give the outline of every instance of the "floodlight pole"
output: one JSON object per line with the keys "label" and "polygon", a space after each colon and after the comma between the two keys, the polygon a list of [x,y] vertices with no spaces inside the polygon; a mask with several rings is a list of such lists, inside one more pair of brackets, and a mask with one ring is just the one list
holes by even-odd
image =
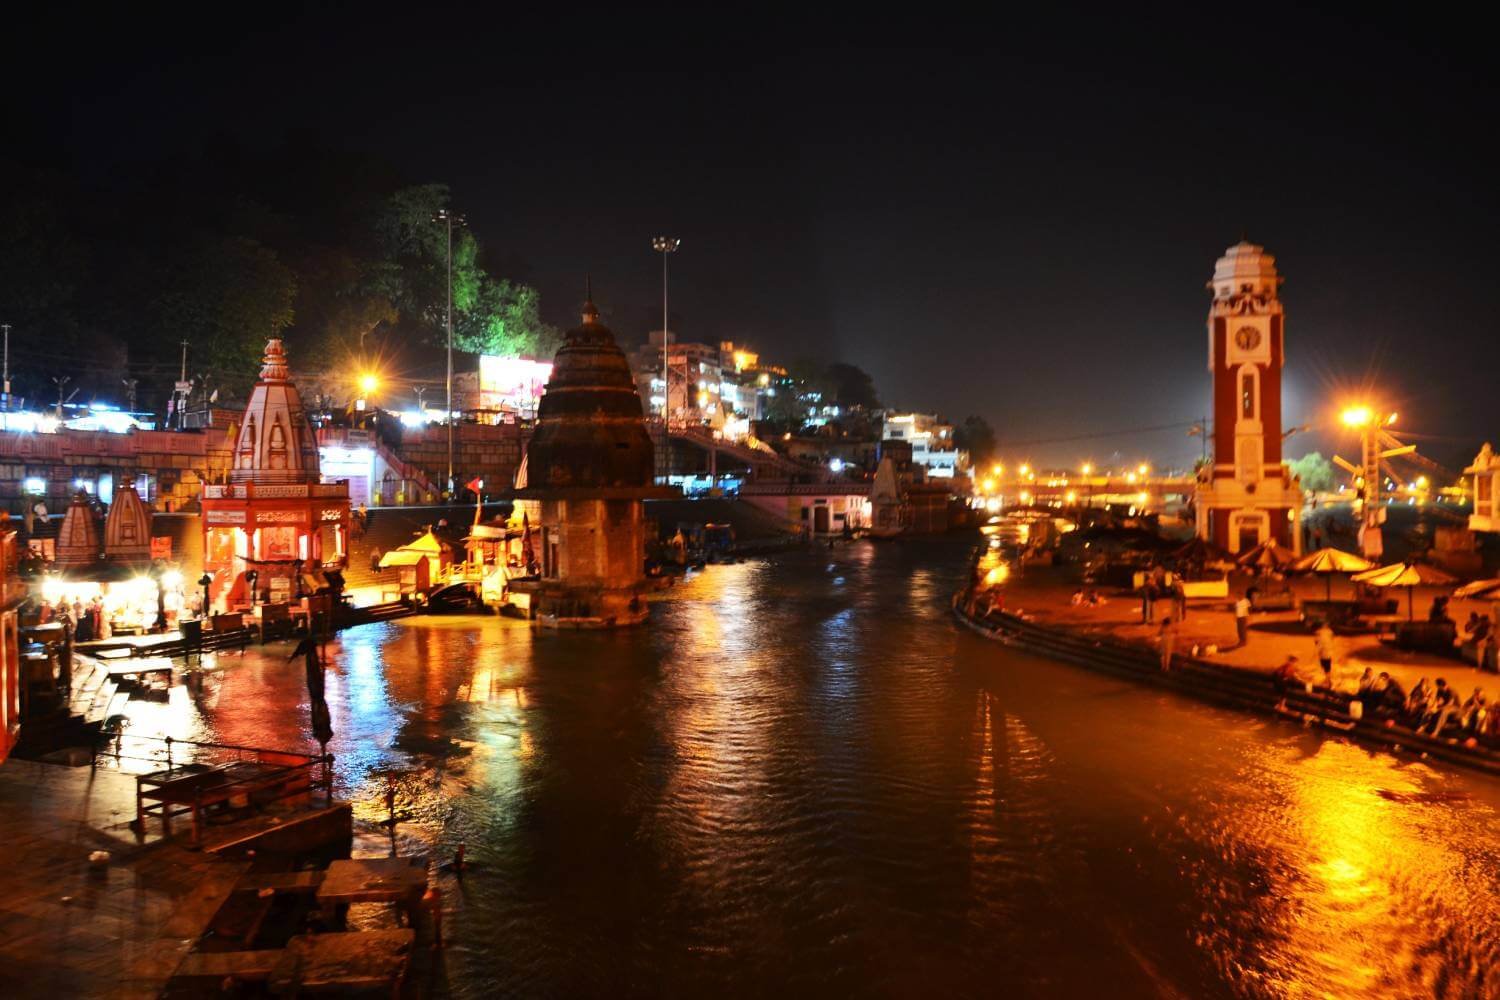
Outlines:
{"label": "floodlight pole", "polygon": [[455,492],[453,404],[453,301],[452,290],[453,256],[453,231],[455,224],[462,227],[466,221],[462,215],[445,208],[436,211],[433,220],[445,224],[447,241],[447,296],[446,313],[447,355],[445,387],[446,391],[447,455],[447,496],[451,499]]}
{"label": "floodlight pole", "polygon": [[663,391],[662,416],[664,427],[668,424],[670,395],[669,388],[670,381],[668,283],[668,257],[680,247],[681,240],[675,237],[659,236],[653,239],[653,248],[662,255],[663,345]]}

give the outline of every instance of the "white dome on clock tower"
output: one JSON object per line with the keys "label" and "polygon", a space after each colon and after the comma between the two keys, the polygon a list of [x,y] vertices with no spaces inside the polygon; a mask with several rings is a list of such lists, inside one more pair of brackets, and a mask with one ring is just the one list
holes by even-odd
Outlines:
{"label": "white dome on clock tower", "polygon": [[1238,295],[1248,294],[1261,298],[1275,298],[1281,279],[1276,270],[1274,256],[1265,253],[1264,247],[1243,240],[1228,248],[1216,262],[1212,279],[1208,287],[1213,291],[1215,299],[1228,299]]}

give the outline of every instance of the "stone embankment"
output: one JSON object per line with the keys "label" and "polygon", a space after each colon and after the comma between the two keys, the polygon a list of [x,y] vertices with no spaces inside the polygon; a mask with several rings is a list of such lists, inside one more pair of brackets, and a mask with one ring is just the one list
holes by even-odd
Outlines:
{"label": "stone embankment", "polygon": [[1057,624],[1041,625],[1009,612],[978,613],[966,589],[953,597],[953,611],[962,624],[981,635],[1033,654],[1173,691],[1209,703],[1324,728],[1372,748],[1433,759],[1500,776],[1500,755],[1486,748],[1420,735],[1397,723],[1380,718],[1356,719],[1350,715],[1351,696],[1342,693],[1295,688],[1283,697],[1268,674],[1213,662],[1180,653],[1173,657],[1171,670],[1162,670],[1159,651],[1149,645],[1081,631]]}

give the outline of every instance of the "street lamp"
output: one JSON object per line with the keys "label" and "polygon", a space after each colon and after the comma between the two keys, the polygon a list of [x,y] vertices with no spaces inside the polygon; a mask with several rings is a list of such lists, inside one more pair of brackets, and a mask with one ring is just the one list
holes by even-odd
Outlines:
{"label": "street lamp", "polygon": [[1360,405],[1347,407],[1341,414],[1341,419],[1344,424],[1352,428],[1362,428],[1368,425],[1373,418],[1373,412],[1368,406]]}
{"label": "street lamp", "polygon": [[447,347],[446,390],[446,401],[447,409],[445,417],[448,428],[447,441],[447,496],[451,498],[454,491],[454,445],[452,389],[453,383],[452,255],[453,231],[455,226],[462,228],[466,221],[464,216],[445,207],[434,213],[433,221],[445,225],[447,238],[447,296],[446,319]]}
{"label": "street lamp", "polygon": [[1339,415],[1343,424],[1359,433],[1361,456],[1358,466],[1335,454],[1333,462],[1354,477],[1356,495],[1362,522],[1361,549],[1366,558],[1379,558],[1384,551],[1380,525],[1383,520],[1381,493],[1383,465],[1388,459],[1414,453],[1416,446],[1403,444],[1385,429],[1395,423],[1398,414],[1374,409],[1368,405],[1360,403],[1348,406]]}
{"label": "street lamp", "polygon": [[356,401],[356,411],[363,411],[366,406],[367,398],[373,395],[379,384],[378,377],[371,373],[366,373],[360,377],[358,384],[360,394]]}
{"label": "street lamp", "polygon": [[662,416],[665,427],[667,422],[670,397],[669,386],[670,378],[668,345],[669,341],[668,282],[668,256],[677,251],[681,242],[680,238],[665,236],[656,236],[652,242],[653,249],[662,255],[663,339],[663,393]]}

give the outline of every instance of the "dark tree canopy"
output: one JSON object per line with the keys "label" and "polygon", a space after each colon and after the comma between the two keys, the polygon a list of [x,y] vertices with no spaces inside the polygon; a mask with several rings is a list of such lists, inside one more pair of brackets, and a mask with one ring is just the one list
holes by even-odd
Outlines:
{"label": "dark tree canopy", "polygon": [[833,404],[845,409],[852,407],[878,408],[880,404],[873,380],[870,375],[856,365],[836,361],[824,368],[818,378],[825,404]]}
{"label": "dark tree canopy", "polygon": [[[51,400],[54,375],[70,375],[83,399],[124,400],[123,378],[136,378],[138,405],[162,410],[181,369],[181,341],[188,343],[188,370],[201,398],[218,387],[225,402],[249,387],[267,338],[285,336],[297,370],[339,392],[341,373],[355,373],[368,359],[446,342],[448,232],[433,216],[450,201],[445,185],[399,186],[392,177],[317,148],[302,150],[295,184],[275,157],[211,146],[197,156],[161,163],[106,190],[79,187],[78,182],[0,164],[6,196],[0,207],[0,321],[11,324],[12,371],[17,394]],[[536,290],[488,270],[479,241],[469,229],[453,230],[454,345],[469,352],[551,356],[560,340],[557,330],[542,322]]]}
{"label": "dark tree canopy", "polygon": [[954,440],[957,447],[968,452],[973,466],[977,468],[987,464],[995,454],[997,445],[995,432],[986,419],[976,415],[969,415],[954,430]]}

